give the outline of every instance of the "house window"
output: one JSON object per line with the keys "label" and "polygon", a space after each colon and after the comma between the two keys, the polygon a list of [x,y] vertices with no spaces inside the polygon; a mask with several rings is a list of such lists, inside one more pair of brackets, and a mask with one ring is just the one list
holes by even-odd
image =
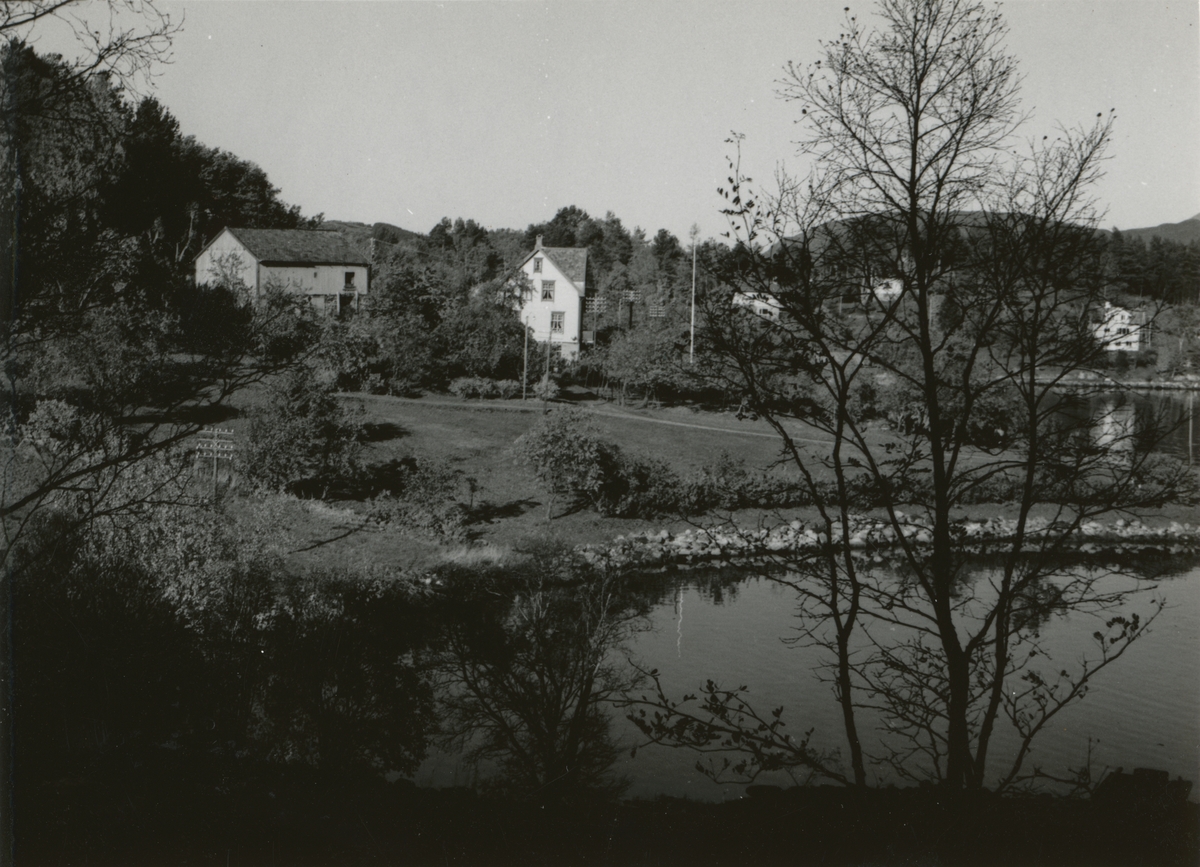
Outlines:
{"label": "house window", "polygon": [[344,272],[344,287],[348,289],[353,289],[355,286],[355,272]]}
{"label": "house window", "polygon": [[564,332],[564,312],[552,312],[550,329],[552,333],[556,332],[560,333]]}
{"label": "house window", "polygon": [[543,280],[541,286],[541,301],[553,301],[554,299],[555,281],[551,280]]}
{"label": "house window", "polygon": [[543,261],[541,257],[533,259],[533,273],[542,273],[542,263]]}

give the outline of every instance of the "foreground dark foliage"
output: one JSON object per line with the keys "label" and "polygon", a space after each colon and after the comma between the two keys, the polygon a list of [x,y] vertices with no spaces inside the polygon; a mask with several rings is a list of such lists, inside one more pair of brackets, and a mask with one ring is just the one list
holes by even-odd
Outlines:
{"label": "foreground dark foliage", "polygon": [[566,864],[730,864],[884,863],[1109,865],[1114,864],[1195,864],[1200,808],[1190,803],[1170,805],[1146,800],[1108,804],[1043,797],[998,798],[984,794],[949,796],[919,789],[856,792],[829,788],[760,791],[733,803],[707,804],[669,799],[652,802],[575,804],[569,807],[480,798],[465,790],[420,790],[403,781],[390,785],[376,778],[324,774],[310,769],[268,773],[256,767],[212,763],[200,769],[175,767],[164,755],[134,781],[118,776],[57,784],[24,804],[33,815],[18,846],[21,864]]}

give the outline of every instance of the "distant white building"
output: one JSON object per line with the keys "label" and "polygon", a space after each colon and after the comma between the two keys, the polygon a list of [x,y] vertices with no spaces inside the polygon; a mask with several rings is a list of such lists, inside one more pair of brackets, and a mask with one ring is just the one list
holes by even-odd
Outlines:
{"label": "distant white building", "polygon": [[765,292],[754,293],[750,292],[738,291],[732,296],[732,302],[734,306],[748,309],[759,317],[774,321],[778,321],[783,311],[783,307],[775,295]]}
{"label": "distant white building", "polygon": [[369,258],[339,232],[322,230],[289,230],[225,228],[196,256],[194,272],[196,284],[223,284],[245,290],[255,302],[271,287],[308,296],[319,311],[334,315],[358,307],[360,299],[368,293]]}
{"label": "distant white building", "polygon": [[1120,351],[1135,352],[1149,347],[1149,330],[1146,315],[1141,311],[1133,311],[1113,305],[1106,301],[1100,313],[1100,318],[1093,326],[1094,336],[1107,351]]}
{"label": "distant white building", "polygon": [[862,300],[864,305],[869,305],[873,301],[888,307],[902,294],[904,285],[903,280],[899,278],[890,278],[877,281],[864,290]]}
{"label": "distant white building", "polygon": [[592,290],[587,248],[552,248],[543,246],[542,237],[538,236],[535,248],[518,267],[529,281],[519,300],[519,319],[529,327],[534,338],[558,346],[563,360],[572,360],[578,357],[582,336],[584,300]]}

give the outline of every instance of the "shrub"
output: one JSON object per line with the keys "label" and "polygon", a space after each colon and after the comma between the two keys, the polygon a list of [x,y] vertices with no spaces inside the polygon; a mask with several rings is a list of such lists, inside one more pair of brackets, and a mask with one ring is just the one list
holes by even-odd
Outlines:
{"label": "shrub", "polygon": [[618,454],[614,477],[605,484],[605,497],[601,506],[603,514],[619,517],[652,518],[679,512],[681,506],[683,487],[679,478],[663,460],[641,460]]}
{"label": "shrub", "polygon": [[508,400],[513,399],[520,395],[522,391],[522,383],[518,380],[500,380],[495,382],[497,389],[499,398]]}
{"label": "shrub", "polygon": [[550,412],[518,440],[516,448],[519,459],[532,467],[538,479],[551,495],[547,503],[547,520],[551,516],[555,498],[564,497],[574,503],[583,498],[599,508],[602,502],[606,477],[611,477],[616,458],[616,447],[600,439],[597,428],[583,412],[575,409],[566,409]]}
{"label": "shrub", "polygon": [[459,500],[458,495],[465,480],[462,472],[442,462],[429,461],[419,464],[409,458],[400,465],[401,471],[393,490],[373,498],[369,514],[374,520],[442,538],[459,539],[464,538],[468,511]]}
{"label": "shrub", "polygon": [[533,392],[536,398],[545,401],[555,400],[559,394],[559,387],[554,381],[548,378],[544,378],[537,383],[533,388]]}
{"label": "shrub", "polygon": [[454,395],[464,399],[478,398],[482,399],[510,399],[521,393],[521,382],[514,380],[495,380],[479,377],[461,377],[452,381],[448,388]]}
{"label": "shrub", "polygon": [[320,382],[312,369],[304,367],[295,370],[270,385],[268,405],[251,412],[248,442],[238,455],[241,474],[253,487],[276,491],[295,490],[304,482],[320,485],[326,490],[333,480],[354,475],[364,435],[361,406],[353,410],[339,402],[333,384]]}

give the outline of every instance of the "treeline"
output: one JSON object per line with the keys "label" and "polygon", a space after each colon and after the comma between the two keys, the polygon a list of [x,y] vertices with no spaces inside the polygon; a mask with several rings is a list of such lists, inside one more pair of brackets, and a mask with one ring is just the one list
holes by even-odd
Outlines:
{"label": "treeline", "polygon": [[5,119],[2,184],[4,235],[4,319],[20,319],[119,301],[157,308],[170,307],[185,291],[193,257],[225,225],[289,229],[317,225],[321,218],[305,219],[297,206],[285,204],[261,167],[183,134],[176,118],[152,97],[132,104],[117,83],[103,74],[81,76],[55,55],[41,56],[27,44],[13,40],[0,47],[3,107]]}
{"label": "treeline", "polygon": [[[691,256],[676,236],[663,229],[650,238],[642,228],[628,229],[612,211],[599,220],[576,206],[562,207],[551,220],[521,229],[486,229],[473,220],[443,218],[424,236],[393,240],[377,228],[371,290],[364,304],[365,316],[327,325],[319,353],[343,389],[399,394],[449,387],[456,379],[471,378],[511,381],[523,376],[525,335],[516,313],[516,268],[541,238],[545,247],[587,247],[593,292],[584,316],[584,329],[594,334],[595,343],[575,375],[584,380],[652,391],[671,385],[684,390],[682,352],[687,349],[692,275]],[[725,246],[709,241],[697,246],[698,269],[705,283],[729,253]],[[544,376],[543,349],[533,346],[532,380]]]}
{"label": "treeline", "polygon": [[1147,240],[1137,237],[1127,237],[1118,230],[1114,230],[1108,243],[1109,266],[1113,285],[1131,301],[1137,299],[1156,300],[1173,305],[1200,303],[1200,242],[1194,241],[1187,244],[1157,237]]}

